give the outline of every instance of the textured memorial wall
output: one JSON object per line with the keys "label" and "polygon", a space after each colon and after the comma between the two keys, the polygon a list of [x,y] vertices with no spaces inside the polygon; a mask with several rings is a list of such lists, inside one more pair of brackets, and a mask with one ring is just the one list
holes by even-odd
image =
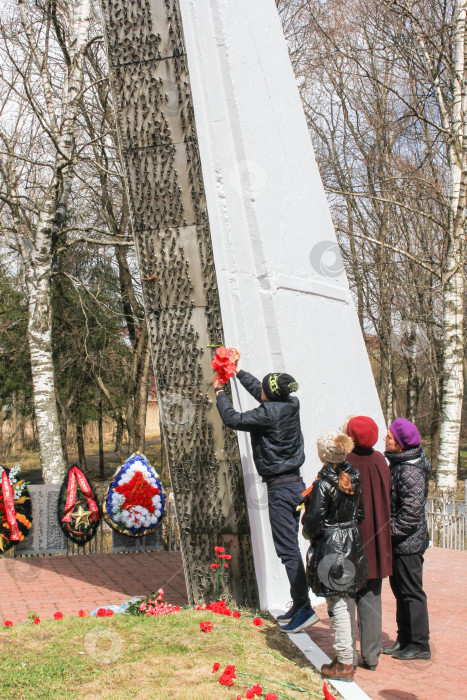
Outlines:
{"label": "textured memorial wall", "polygon": [[213,352],[209,346],[224,345],[223,330],[188,72],[178,2],[172,0],[101,0],[112,89],[116,109],[119,140],[141,277],[166,450],[181,533],[183,559],[190,602],[212,600],[215,593],[215,576],[209,566],[215,559],[214,546],[223,545],[232,557],[229,568],[224,570],[225,592],[236,604],[257,606],[258,598],[243,477],[236,435],[223,426],[216,409],[210,364]]}

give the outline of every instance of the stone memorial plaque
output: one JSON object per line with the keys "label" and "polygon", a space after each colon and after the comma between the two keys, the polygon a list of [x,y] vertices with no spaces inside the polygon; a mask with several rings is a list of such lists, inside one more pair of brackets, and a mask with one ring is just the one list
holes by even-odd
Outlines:
{"label": "stone memorial plaque", "polygon": [[162,530],[159,527],[155,532],[139,537],[131,537],[112,530],[113,552],[135,552],[144,551],[163,550]]}
{"label": "stone memorial plaque", "polygon": [[15,546],[15,556],[20,556],[34,554],[48,554],[67,553],[67,539],[58,525],[57,506],[60,489],[60,485],[32,485],[28,487],[31,495],[32,505],[32,526],[29,535],[19,544]]}

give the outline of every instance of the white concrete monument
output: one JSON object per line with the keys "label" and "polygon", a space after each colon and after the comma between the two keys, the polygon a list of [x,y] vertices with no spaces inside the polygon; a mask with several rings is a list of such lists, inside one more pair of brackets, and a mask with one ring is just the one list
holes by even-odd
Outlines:
{"label": "white concrete monument", "polygon": [[[287,371],[299,381],[302,428],[305,437],[306,461],[301,473],[309,486],[320,465],[316,450],[316,438],[323,430],[340,426],[350,414],[371,415],[377,422],[383,437],[384,421],[362,335],[337,246],[335,234],[274,0],[179,0],[186,47],[226,343],[242,349],[241,366],[261,378],[269,371]],[[284,608],[290,597],[286,573],[275,555],[268,518],[266,489],[254,469],[248,435],[239,435],[261,608]],[[234,390],[234,406],[243,412],[256,404],[238,383]],[[303,539],[303,554],[308,545]]]}

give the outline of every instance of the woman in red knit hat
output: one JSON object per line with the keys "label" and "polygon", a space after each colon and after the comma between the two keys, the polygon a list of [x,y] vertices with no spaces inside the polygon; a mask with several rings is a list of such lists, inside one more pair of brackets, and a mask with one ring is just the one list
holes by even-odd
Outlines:
{"label": "woman in red knit hat", "polygon": [[378,439],[378,427],[372,418],[364,416],[355,416],[350,418],[344,430],[353,440],[355,445],[354,449],[345,459],[360,472],[361,484],[365,513],[365,518],[359,527],[362,536],[369,565],[369,579],[367,585],[356,595],[361,651],[364,667],[375,671],[382,648],[382,604],[381,599],[382,579],[392,575],[391,523],[390,493],[391,485],[391,474],[383,454],[372,448]]}

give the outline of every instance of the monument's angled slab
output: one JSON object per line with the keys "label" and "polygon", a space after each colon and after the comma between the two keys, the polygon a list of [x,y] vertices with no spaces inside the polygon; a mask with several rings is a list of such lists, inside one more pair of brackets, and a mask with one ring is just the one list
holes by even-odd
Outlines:
{"label": "monument's angled slab", "polygon": [[[319,468],[315,441],[321,430],[342,425],[348,415],[362,413],[373,417],[383,432],[384,421],[365,346],[342,263],[339,258],[335,234],[274,0],[180,0],[180,5],[200,153],[226,343],[242,349],[241,366],[260,377],[270,371],[287,371],[298,379],[307,457],[303,472],[308,485]],[[248,435],[239,435],[261,607],[282,608],[289,599],[287,578],[275,555],[270,532],[265,489],[254,471]],[[241,411],[252,407],[254,402],[238,384],[234,390],[234,402]]]}

